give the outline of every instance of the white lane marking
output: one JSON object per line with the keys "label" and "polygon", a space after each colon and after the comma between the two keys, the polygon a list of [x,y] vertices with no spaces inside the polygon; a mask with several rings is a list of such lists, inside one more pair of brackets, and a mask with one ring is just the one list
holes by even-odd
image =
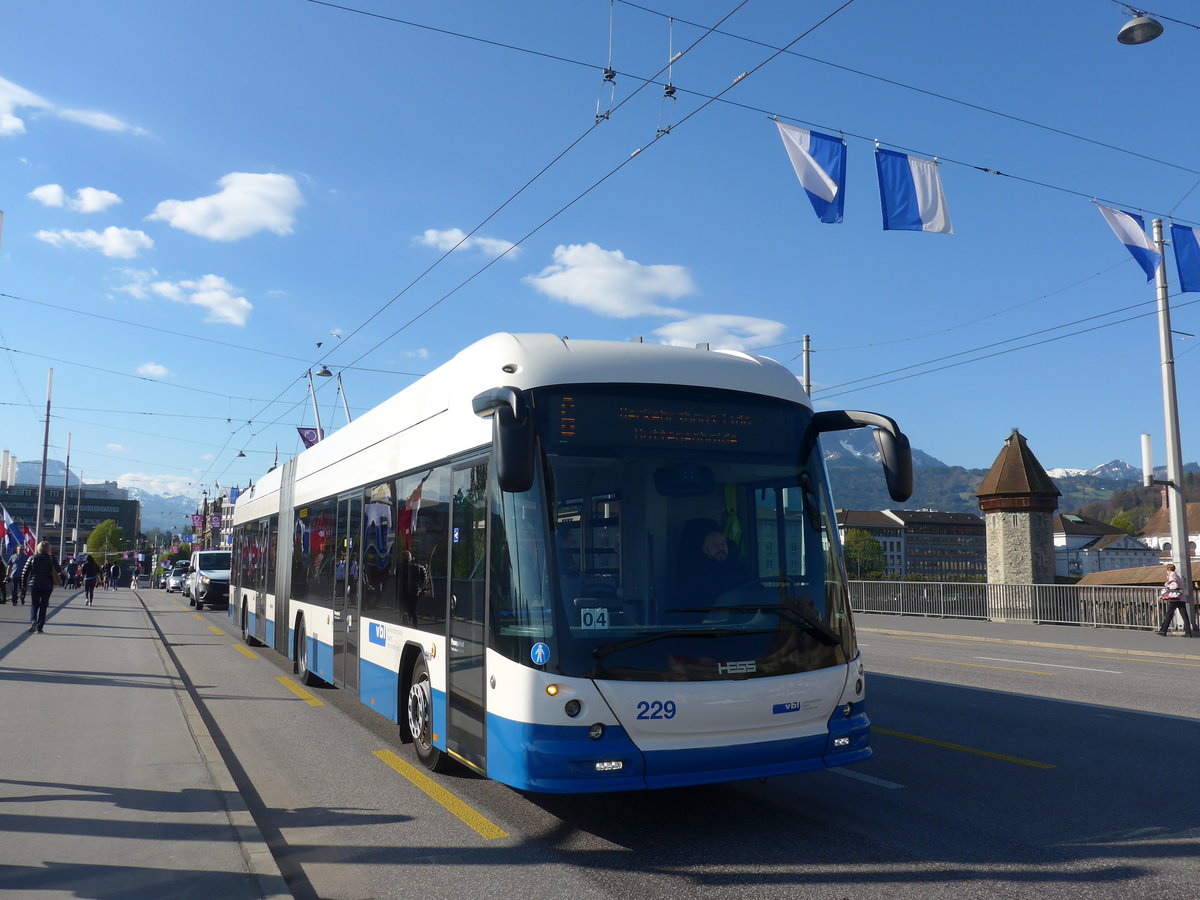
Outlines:
{"label": "white lane marking", "polygon": [[1042,662],[1035,662],[1031,661],[977,656],[976,659],[1035,665],[1076,670],[1080,671],[1095,672],[1113,674],[1123,674],[1121,671],[1063,665],[1050,664]]}
{"label": "white lane marking", "polygon": [[889,781],[855,771],[843,768],[833,768],[826,771],[858,780],[880,787],[887,789],[902,789],[907,786]]}

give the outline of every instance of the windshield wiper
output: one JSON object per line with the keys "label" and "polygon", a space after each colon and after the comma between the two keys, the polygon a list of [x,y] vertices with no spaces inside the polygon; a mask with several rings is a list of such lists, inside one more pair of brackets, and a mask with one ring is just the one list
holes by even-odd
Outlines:
{"label": "windshield wiper", "polygon": [[774,633],[775,629],[749,631],[736,629],[692,630],[681,630],[650,633],[611,645],[594,649],[591,654],[596,658],[604,658],[620,651],[670,637],[703,638],[712,638],[736,635],[754,635]]}
{"label": "windshield wiper", "polygon": [[774,613],[786,621],[803,628],[821,643],[831,647],[841,644],[842,638],[826,625],[806,611],[782,604],[764,604],[742,603],[735,606],[716,606],[704,608],[671,609],[670,612],[704,613],[717,611],[722,612],[735,612],[753,610]]}

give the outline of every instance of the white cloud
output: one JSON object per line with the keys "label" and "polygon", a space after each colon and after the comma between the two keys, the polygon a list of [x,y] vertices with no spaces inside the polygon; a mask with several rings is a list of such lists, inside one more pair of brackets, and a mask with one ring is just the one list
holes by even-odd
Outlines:
{"label": "white cloud", "polygon": [[421,359],[429,359],[429,351],[425,348],[419,348],[410,351],[406,351],[402,354],[406,357]]}
{"label": "white cloud", "polygon": [[25,121],[16,114],[16,110],[27,108],[35,111],[45,111],[59,118],[102,130],[118,132],[129,132],[140,135],[148,134],[143,129],[135,127],[110,114],[97,111],[59,108],[49,101],[4,78],[0,78],[0,136],[11,136],[26,133]]}
{"label": "white cloud", "polygon": [[106,256],[112,258],[134,258],[143,250],[153,249],[154,241],[142,231],[109,226],[100,233],[94,230],[78,231],[61,230],[57,231],[42,230],[35,233],[35,238],[59,247],[69,246],[84,249],[98,249]]}
{"label": "white cloud", "polygon": [[102,211],[110,206],[121,203],[122,199],[115,193],[91,187],[82,188],[77,190],[74,198],[69,198],[63,188],[57,184],[48,184],[40,186],[29,192],[28,196],[48,207],[66,208],[83,213],[90,213]]}
{"label": "white cloud", "polygon": [[0,136],[10,136],[26,133],[25,121],[16,115],[16,109],[27,107],[34,110],[51,109],[52,103],[4,78],[0,78]]}
{"label": "white cloud", "polygon": [[100,130],[118,132],[129,132],[143,136],[148,133],[143,129],[132,126],[120,119],[107,113],[96,111],[69,109],[61,109],[56,111],[56,115],[60,118],[88,126]]}
{"label": "white cloud", "polygon": [[737,315],[705,314],[690,317],[663,326],[653,331],[667,344],[681,346],[693,346],[698,343],[707,342],[715,349],[749,350],[778,342],[787,329],[785,324],[773,320]]}
{"label": "white cloud", "polygon": [[158,274],[156,269],[142,270],[123,267],[116,271],[129,282],[116,288],[116,290],[127,293],[138,299],[144,300],[150,298],[149,286],[151,282]]}
{"label": "white cloud", "polygon": [[243,297],[236,295],[236,288],[225,279],[209,273],[199,279],[174,282],[159,281],[149,285],[149,290],[172,301],[198,306],[209,310],[205,321],[229,323],[243,327],[254,306]]}
{"label": "white cloud", "polygon": [[189,494],[193,489],[193,481],[183,479],[178,475],[156,475],[140,472],[132,472],[119,475],[116,480],[123,488],[137,488],[151,493],[169,496],[183,494]]}
{"label": "white cloud", "polygon": [[554,263],[537,274],[522,279],[541,293],[554,299],[587,309],[600,315],[623,318],[646,315],[686,316],[684,311],[660,305],[660,300],[676,300],[696,293],[696,287],[685,267],[670,265],[644,265],[626,258],[620,250],[608,251],[593,243],[583,245],[558,246],[553,253]]}
{"label": "white cloud", "polygon": [[218,183],[222,189],[219,193],[187,201],[167,200],[160,202],[147,220],[168,222],[172,227],[212,240],[232,241],[244,238],[266,229],[278,235],[292,234],[295,210],[305,202],[295,180],[288,175],[241,173],[225,175]]}
{"label": "white cloud", "polygon": [[474,248],[480,250],[482,255],[496,257],[507,252],[507,257],[514,258],[521,252],[512,242],[494,238],[474,236],[468,238],[461,229],[453,228],[445,230],[428,229],[414,239],[415,243],[435,248],[444,252],[452,250],[460,251]]}
{"label": "white cloud", "polygon": [[126,452],[127,448],[119,444],[115,443],[106,444],[107,449],[111,450],[115,452]]}
{"label": "white cloud", "polygon": [[171,372],[165,367],[152,361],[148,361],[139,366],[136,371],[140,375],[153,378],[164,378],[170,376]]}

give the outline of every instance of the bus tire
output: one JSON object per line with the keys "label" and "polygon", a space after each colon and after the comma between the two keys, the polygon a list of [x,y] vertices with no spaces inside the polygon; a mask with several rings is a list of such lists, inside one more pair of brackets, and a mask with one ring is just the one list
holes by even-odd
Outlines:
{"label": "bus tire", "polygon": [[240,620],[241,632],[244,643],[250,646],[255,646],[258,642],[248,633],[248,613],[246,605],[244,601],[241,605]]}
{"label": "bus tire", "polygon": [[302,684],[306,686],[315,686],[319,680],[307,667],[307,636],[303,616],[298,621],[296,632],[296,649],[295,654],[297,669]]}
{"label": "bus tire", "polygon": [[443,772],[450,768],[451,762],[447,756],[432,743],[432,692],[429,671],[423,657],[419,656],[414,665],[405,706],[407,726],[412,737],[415,751],[420,762],[429,770],[435,772]]}

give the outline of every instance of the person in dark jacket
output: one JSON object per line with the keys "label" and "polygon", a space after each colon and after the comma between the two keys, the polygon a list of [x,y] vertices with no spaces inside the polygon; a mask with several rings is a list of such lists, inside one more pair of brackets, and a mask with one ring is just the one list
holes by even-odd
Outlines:
{"label": "person in dark jacket", "polygon": [[0,554],[0,604],[6,603],[8,592],[7,584],[8,568],[2,554]]}
{"label": "person in dark jacket", "polygon": [[15,606],[19,594],[22,605],[26,602],[23,578],[24,569],[30,558],[27,553],[23,543],[18,549],[17,555],[12,559],[10,569],[10,578],[14,585],[13,594],[13,602]]}
{"label": "person in dark jacket", "polygon": [[42,541],[37,546],[36,553],[24,567],[22,583],[23,594],[27,592],[31,600],[31,623],[29,632],[43,633],[50,598],[54,585],[54,576],[57,571],[57,562],[51,554],[51,547],[49,541]]}
{"label": "person in dark jacket", "polygon": [[85,605],[93,605],[95,588],[100,571],[100,567],[95,561],[93,557],[89,554],[84,562],[79,569],[85,593]]}

